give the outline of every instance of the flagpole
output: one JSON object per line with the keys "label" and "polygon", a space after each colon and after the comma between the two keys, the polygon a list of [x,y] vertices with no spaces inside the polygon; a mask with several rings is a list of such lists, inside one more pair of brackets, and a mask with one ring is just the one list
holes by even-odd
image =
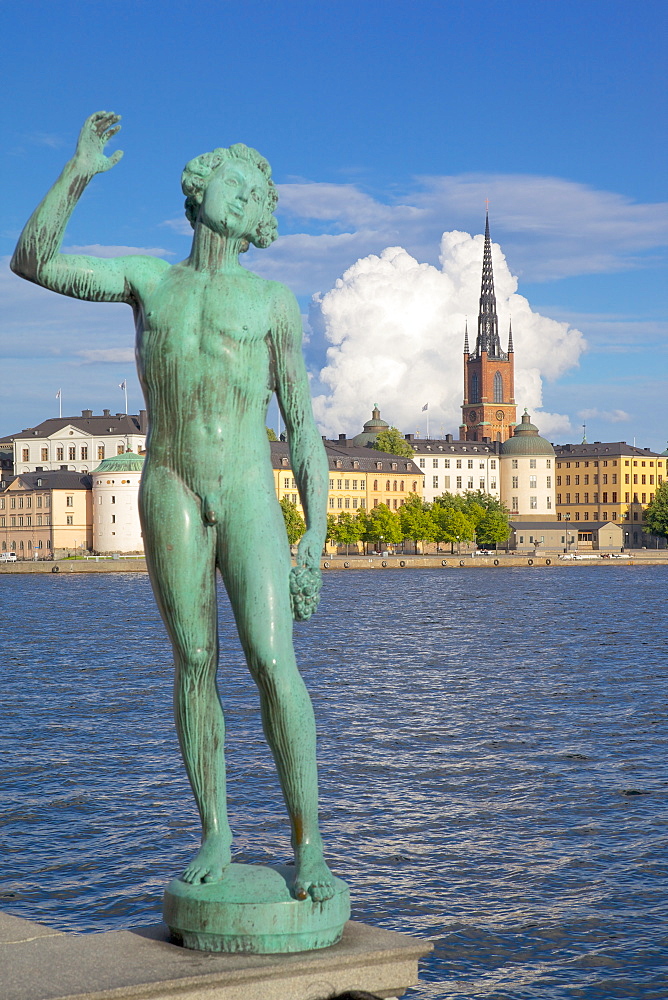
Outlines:
{"label": "flagpole", "polygon": [[127,379],[125,379],[117,386],[124,392],[125,406],[125,412],[127,416],[128,411],[127,388]]}
{"label": "flagpole", "polygon": [[56,392],[56,397],[59,401],[59,417],[61,420],[62,416],[62,390],[60,387],[57,393]]}

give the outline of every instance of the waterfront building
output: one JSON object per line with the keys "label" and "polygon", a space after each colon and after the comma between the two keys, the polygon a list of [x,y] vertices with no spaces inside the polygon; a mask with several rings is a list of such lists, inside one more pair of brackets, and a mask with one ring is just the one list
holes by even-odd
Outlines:
{"label": "waterfront building", "polygon": [[0,440],[0,451],[11,450],[13,457],[13,475],[38,471],[69,471],[87,473],[107,457],[129,451],[140,453],[145,451],[146,434],[148,429],[146,411],[142,409],[138,415],[119,413],[112,415],[108,409],[104,409],[101,415],[94,415],[92,410],[83,410],[80,417],[50,418],[32,428],[28,428]]}
{"label": "waterfront building", "polygon": [[620,552],[624,544],[623,530],[620,525],[610,521],[581,523],[558,521],[554,519],[543,521],[524,520],[510,520],[511,534],[508,545],[509,550],[534,555],[553,553],[558,554],[616,553]]}
{"label": "waterfront building", "polygon": [[415,461],[424,475],[423,498],[430,503],[445,492],[456,494],[480,490],[500,499],[500,447],[498,442],[479,442],[456,440],[449,433],[444,439],[416,439],[411,435],[405,435],[415,453]]}
{"label": "waterfront building", "polygon": [[556,510],[558,520],[584,523],[610,520],[623,525],[625,547],[665,547],[667,541],[644,532],[644,510],[654,498],[657,488],[665,480],[668,458],[645,448],[639,448],[622,441],[556,445]]}
{"label": "waterfront building", "polygon": [[481,289],[476,342],[473,351],[469,350],[468,326],[464,338],[464,397],[462,405],[462,422],[459,429],[460,440],[479,441],[488,440],[502,442],[508,439],[516,422],[516,407],[514,395],[514,354],[512,327],[509,323],[507,352],[502,350],[499,336],[493,273],[489,218],[487,213],[485,231]]}
{"label": "waterfront building", "polygon": [[92,549],[92,497],[90,476],[70,471],[50,471],[21,474],[12,478],[0,493],[0,551],[15,552],[19,559],[35,559],[56,558]]}
{"label": "waterfront building", "polygon": [[[339,445],[324,441],[329,470],[328,513],[336,515],[344,511],[354,513],[362,509],[372,509],[382,503],[392,510],[397,510],[412,493],[422,497],[425,474],[412,459],[366,448],[348,447],[345,440]],[[303,513],[296,481],[293,473],[287,442],[270,442],[272,463],[277,496],[279,500],[286,496]]]}
{"label": "waterfront building", "polygon": [[525,410],[521,422],[515,427],[513,435],[500,446],[500,488],[502,501],[510,511],[512,520],[545,521],[557,520],[555,505],[555,448],[540,434]]}
{"label": "waterfront building", "polygon": [[143,553],[144,548],[138,509],[138,496],[144,456],[129,451],[121,455],[114,455],[104,460],[92,474],[93,546],[95,553],[105,554],[111,552],[126,553]]}

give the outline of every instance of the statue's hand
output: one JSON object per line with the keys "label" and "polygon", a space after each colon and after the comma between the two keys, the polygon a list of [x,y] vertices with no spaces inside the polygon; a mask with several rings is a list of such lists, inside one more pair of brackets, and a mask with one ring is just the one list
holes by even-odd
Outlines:
{"label": "statue's hand", "polygon": [[323,543],[319,536],[316,536],[312,530],[307,530],[301,538],[298,544],[298,551],[296,561],[298,567],[305,567],[319,571],[322,548]]}
{"label": "statue's hand", "polygon": [[320,554],[322,546],[320,540],[308,531],[302,536],[298,547],[297,564],[290,572],[290,596],[293,615],[294,620],[306,620],[312,616],[319,604],[322,582],[320,566]]}
{"label": "statue's hand", "polygon": [[117,164],[124,154],[121,150],[117,150],[108,158],[104,153],[105,144],[120,130],[120,115],[103,111],[92,114],[85,122],[81,130],[78,140],[74,159],[76,164],[84,173],[92,175],[107,171]]}

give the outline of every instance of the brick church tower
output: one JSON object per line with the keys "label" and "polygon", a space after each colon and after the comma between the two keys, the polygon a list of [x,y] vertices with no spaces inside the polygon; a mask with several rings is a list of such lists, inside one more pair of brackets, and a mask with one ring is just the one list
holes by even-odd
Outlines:
{"label": "brick church tower", "polygon": [[507,352],[502,351],[499,338],[493,275],[488,213],[486,220],[481,291],[479,309],[477,337],[474,352],[469,351],[468,328],[465,333],[464,354],[464,398],[462,406],[462,423],[460,427],[460,440],[481,441],[485,438],[502,442],[511,437],[516,420],[516,406],[514,396],[514,352],[511,325],[509,329],[508,348]]}

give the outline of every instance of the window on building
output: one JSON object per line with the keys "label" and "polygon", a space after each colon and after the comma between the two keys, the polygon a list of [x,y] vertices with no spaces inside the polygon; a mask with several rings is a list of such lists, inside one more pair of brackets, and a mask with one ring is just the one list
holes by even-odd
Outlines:
{"label": "window on building", "polygon": [[517,469],[518,467],[518,460],[516,459],[512,459],[511,461],[511,465],[512,469]]}
{"label": "window on building", "polygon": [[438,488],[439,481],[439,477],[437,476],[433,476],[432,479],[432,488],[436,489],[437,488]]}
{"label": "window on building", "polygon": [[386,492],[389,492],[391,488],[390,480],[387,480],[386,483]]}
{"label": "window on building", "polygon": [[494,394],[494,403],[503,403],[503,382],[501,374],[498,370],[494,376],[493,390]]}
{"label": "window on building", "polygon": [[352,482],[352,487],[353,491],[356,491],[358,488],[358,480],[354,479]]}
{"label": "window on building", "polygon": [[337,489],[341,490],[343,487],[343,480],[341,479],[337,479]]}
{"label": "window on building", "polygon": [[439,459],[435,458],[433,459],[432,460],[432,467],[434,468],[438,468],[438,460]]}
{"label": "window on building", "polygon": [[552,510],[551,497],[548,496],[546,499],[546,507],[548,510]]}
{"label": "window on building", "polygon": [[456,477],[456,487],[457,489],[461,489],[462,485],[462,478],[463,477],[460,476]]}
{"label": "window on building", "polygon": [[348,497],[346,497],[344,503],[344,507],[347,509],[351,508],[350,507],[350,498]]}
{"label": "window on building", "polygon": [[517,489],[519,485],[519,477],[517,476],[513,476],[512,479],[512,487],[513,489]]}
{"label": "window on building", "polygon": [[546,479],[546,486],[548,489],[551,488],[551,476],[547,476]]}
{"label": "window on building", "polygon": [[472,458],[467,461],[467,468],[472,469],[474,465]]}
{"label": "window on building", "polygon": [[484,478],[480,478],[479,483],[479,489],[484,492],[485,486],[485,480]]}
{"label": "window on building", "polygon": [[73,507],[74,503],[74,497],[70,495],[69,494],[66,498],[66,506],[69,507]]}
{"label": "window on building", "polygon": [[551,459],[548,458],[546,461],[546,468],[550,469],[551,467]]}
{"label": "window on building", "polygon": [[537,509],[537,497],[535,496],[531,496],[530,499],[530,509],[535,510]]}
{"label": "window on building", "polygon": [[494,470],[496,470],[496,460],[491,460],[490,464],[490,468]]}
{"label": "window on building", "polygon": [[104,445],[99,445],[97,449],[97,456],[98,460],[103,460],[105,456],[105,449]]}
{"label": "window on building", "polygon": [[352,505],[353,509],[357,509],[358,507],[358,497],[357,499],[356,497],[352,499]]}
{"label": "window on building", "polygon": [[329,500],[329,506],[330,508],[334,508],[335,502],[333,497],[330,497]]}
{"label": "window on building", "polygon": [[48,461],[48,448],[41,448],[41,460],[44,461]]}
{"label": "window on building", "polygon": [[461,459],[457,459],[456,462],[456,468],[461,469],[462,467],[462,461]]}
{"label": "window on building", "polygon": [[343,498],[339,497],[337,499],[337,506],[338,508],[342,508],[343,504]]}
{"label": "window on building", "polygon": [[344,482],[344,488],[347,490],[351,489],[350,488],[350,481],[349,479],[345,479]]}
{"label": "window on building", "polygon": [[562,477],[558,475],[556,478],[556,486],[559,487],[561,486],[562,482]]}
{"label": "window on building", "polygon": [[25,497],[21,496],[18,499],[18,507],[23,510],[24,504],[24,498]]}
{"label": "window on building", "polygon": [[532,489],[536,489],[537,487],[537,476],[534,475],[529,477],[529,488]]}
{"label": "window on building", "polygon": [[71,445],[68,449],[68,460],[71,461],[75,461],[76,459],[76,447]]}
{"label": "window on building", "polygon": [[471,403],[479,403],[479,379],[478,374],[474,372],[471,379]]}
{"label": "window on building", "polygon": [[397,492],[398,486],[397,480],[394,480],[393,483],[393,491]]}
{"label": "window on building", "polygon": [[73,525],[73,515],[67,515],[66,518],[66,524],[69,525]]}
{"label": "window on building", "polygon": [[511,506],[513,511],[518,511],[519,509],[519,501],[518,497],[512,497]]}
{"label": "window on building", "polygon": [[22,451],[22,461],[24,462],[28,462],[29,460],[29,449],[27,448],[23,448]]}
{"label": "window on building", "polygon": [[450,476],[445,476],[444,479],[444,489],[449,491],[450,487]]}
{"label": "window on building", "polygon": [[373,490],[376,491],[378,490],[378,481],[376,478],[373,482]]}
{"label": "window on building", "polygon": [[533,457],[530,461],[529,465],[531,469],[533,469],[537,468],[537,460]]}

